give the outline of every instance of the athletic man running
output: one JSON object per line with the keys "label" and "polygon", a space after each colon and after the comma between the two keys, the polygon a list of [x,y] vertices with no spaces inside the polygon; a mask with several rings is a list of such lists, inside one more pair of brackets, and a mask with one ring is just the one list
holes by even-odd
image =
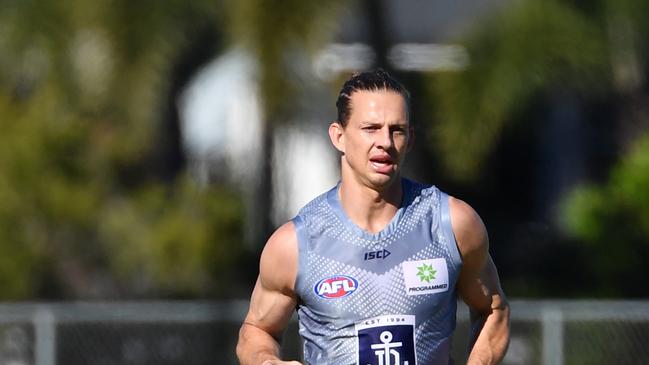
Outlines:
{"label": "athletic man running", "polygon": [[336,187],[307,204],[294,219],[280,227],[268,240],[260,259],[260,273],[252,295],[249,311],[240,331],[237,355],[243,365],[300,364],[279,360],[279,340],[293,312],[297,307],[301,334],[304,341],[304,361],[308,364],[412,365],[447,364],[452,362],[450,355],[451,338],[455,327],[456,299],[458,294],[471,309],[472,344],[468,364],[495,364],[503,359],[509,340],[509,309],[499,283],[497,272],[488,252],[487,232],[479,216],[469,205],[438,190],[400,177],[400,168],[414,138],[408,112],[409,94],[402,85],[382,70],[355,75],[344,84],[337,101],[338,119],[329,126],[330,139],[341,156],[341,180]]}

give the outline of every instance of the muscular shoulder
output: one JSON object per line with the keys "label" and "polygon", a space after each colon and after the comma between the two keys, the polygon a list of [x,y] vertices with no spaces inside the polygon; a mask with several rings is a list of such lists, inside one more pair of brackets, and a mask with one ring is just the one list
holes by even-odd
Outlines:
{"label": "muscular shoulder", "polygon": [[297,237],[295,227],[292,222],[287,222],[276,230],[269,239],[266,244],[262,253],[260,261],[260,277],[261,283],[265,288],[281,292],[287,295],[292,295],[296,279],[298,263],[298,258]]}
{"label": "muscular shoulder", "polygon": [[488,252],[489,246],[487,232],[483,222],[475,210],[467,203],[457,198],[449,197],[449,206],[453,231],[461,255],[465,264],[469,264],[473,261],[483,261]]}

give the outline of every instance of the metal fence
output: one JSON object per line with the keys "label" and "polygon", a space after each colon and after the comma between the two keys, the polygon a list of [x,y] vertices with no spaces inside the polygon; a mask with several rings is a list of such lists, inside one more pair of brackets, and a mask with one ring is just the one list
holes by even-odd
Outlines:
{"label": "metal fence", "polygon": [[[248,306],[246,301],[233,301],[225,303],[205,302],[115,302],[93,303],[38,303],[0,304],[0,364],[15,365],[69,365],[84,364],[101,365],[124,364],[142,365],[189,364],[237,364],[234,352],[239,326]],[[517,301],[512,301],[512,338],[505,364],[649,364],[649,301]],[[458,326],[454,341],[454,357],[459,365],[466,361],[466,340],[468,332],[468,311],[461,305],[458,314]],[[299,358],[301,350],[295,320],[287,331],[283,347],[286,357]]]}

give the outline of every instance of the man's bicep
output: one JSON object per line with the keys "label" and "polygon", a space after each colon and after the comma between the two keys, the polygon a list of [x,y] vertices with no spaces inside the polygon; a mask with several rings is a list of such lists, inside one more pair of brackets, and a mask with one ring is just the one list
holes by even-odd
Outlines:
{"label": "man's bicep", "polygon": [[483,313],[488,313],[495,309],[499,309],[503,304],[504,300],[496,268],[489,254],[480,269],[469,273],[465,276],[460,278],[459,291],[462,298],[472,311]]}
{"label": "man's bicep", "polygon": [[496,289],[498,281],[494,266],[489,254],[489,240],[485,226],[478,214],[467,204],[459,199],[451,198],[448,203],[451,209],[453,230],[463,262],[458,282],[458,291],[460,295],[473,311],[487,312],[491,306],[491,295]]}
{"label": "man's bicep", "polygon": [[268,288],[263,283],[261,277],[257,281],[251,297],[250,308],[243,324],[253,326],[266,332],[278,340],[282,333],[293,313],[296,305],[296,301],[294,297],[287,295],[277,288]]}
{"label": "man's bicep", "polygon": [[294,288],[297,272],[297,240],[293,224],[289,222],[278,229],[271,237],[265,247],[260,260],[260,273],[251,297],[250,309],[245,323],[261,329],[278,338],[286,326],[292,315],[297,302]]}
{"label": "man's bicep", "polygon": [[263,285],[260,274],[252,294],[248,313],[240,329],[237,347],[237,355],[241,364],[250,365],[258,365],[265,361],[279,358],[281,335],[291,315],[293,305],[291,297],[284,294],[279,290]]}

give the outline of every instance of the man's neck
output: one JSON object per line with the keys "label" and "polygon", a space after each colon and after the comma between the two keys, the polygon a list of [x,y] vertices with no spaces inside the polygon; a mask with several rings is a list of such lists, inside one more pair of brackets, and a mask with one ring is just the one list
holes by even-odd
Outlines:
{"label": "man's neck", "polygon": [[340,185],[338,193],[342,208],[351,221],[361,228],[372,233],[376,233],[384,229],[390,222],[399,208],[401,204],[403,193],[402,189],[401,178],[397,176],[391,184],[380,190],[369,187],[354,181],[350,181],[343,178]]}

